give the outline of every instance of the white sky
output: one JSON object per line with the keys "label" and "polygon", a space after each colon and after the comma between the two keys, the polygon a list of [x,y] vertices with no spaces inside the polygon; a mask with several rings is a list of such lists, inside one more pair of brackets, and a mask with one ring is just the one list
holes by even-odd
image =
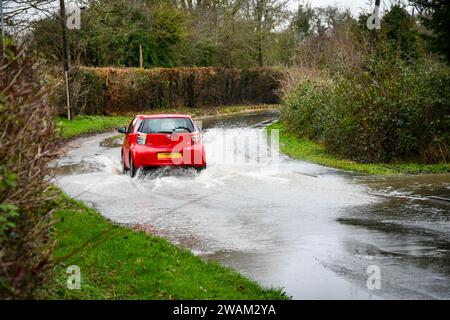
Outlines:
{"label": "white sky", "polygon": [[[335,6],[346,9],[350,9],[353,15],[358,15],[362,11],[367,11],[366,8],[371,8],[370,12],[373,10],[374,0],[348,0],[344,1],[330,0],[289,0],[289,7],[292,9],[296,9],[301,1],[303,3],[308,2],[313,7],[325,7],[330,5]],[[392,0],[381,0],[381,12],[383,11],[384,7],[390,4]]]}

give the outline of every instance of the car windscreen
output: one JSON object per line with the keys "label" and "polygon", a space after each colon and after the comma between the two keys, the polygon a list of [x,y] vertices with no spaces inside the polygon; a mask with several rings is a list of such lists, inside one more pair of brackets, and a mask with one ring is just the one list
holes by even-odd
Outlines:
{"label": "car windscreen", "polygon": [[191,132],[195,131],[194,126],[190,118],[173,117],[174,118],[160,118],[144,119],[140,126],[138,131],[144,133],[171,133],[175,131],[180,131]]}

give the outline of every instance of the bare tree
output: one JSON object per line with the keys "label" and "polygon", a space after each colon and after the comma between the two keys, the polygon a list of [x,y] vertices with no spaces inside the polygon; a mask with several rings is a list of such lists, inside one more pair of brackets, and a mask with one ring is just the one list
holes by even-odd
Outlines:
{"label": "bare tree", "polygon": [[[49,17],[59,10],[59,2],[55,0],[3,0],[3,10],[6,33],[12,36],[17,37],[27,32],[31,26],[32,22],[45,17]],[[90,0],[68,0],[67,4],[77,4],[80,6],[86,6]]]}

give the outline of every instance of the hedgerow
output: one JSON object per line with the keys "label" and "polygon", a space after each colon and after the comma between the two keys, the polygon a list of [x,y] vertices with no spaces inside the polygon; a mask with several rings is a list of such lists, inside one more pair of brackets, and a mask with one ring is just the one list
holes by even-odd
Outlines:
{"label": "hedgerow", "polygon": [[[73,69],[71,73],[72,107],[75,114],[115,114],[168,108],[183,107],[192,108],[239,104],[272,104],[280,102],[277,91],[283,72],[277,69],[266,68],[246,69],[204,68],[160,68],[150,69],[128,68],[99,68],[79,67]],[[62,86],[58,92],[58,102],[62,115],[64,106],[64,94]]]}
{"label": "hedgerow", "polygon": [[418,161],[424,163],[448,162],[450,157],[450,69],[442,64],[430,61],[419,61],[408,64],[402,60],[392,61],[387,59],[370,61],[362,68],[350,68],[327,77],[318,77],[312,80],[302,82],[297,88],[285,96],[284,102],[286,106],[282,117],[290,129],[299,136],[317,141],[324,145],[327,151],[338,156],[362,162],[376,163],[381,162]]}

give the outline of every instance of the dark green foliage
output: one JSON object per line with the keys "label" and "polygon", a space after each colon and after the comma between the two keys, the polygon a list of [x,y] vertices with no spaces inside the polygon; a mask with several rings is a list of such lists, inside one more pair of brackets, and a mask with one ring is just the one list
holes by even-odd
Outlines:
{"label": "dark green foliage", "polygon": [[[322,60],[323,53],[330,55],[327,43],[332,47],[348,46],[347,39],[358,36],[363,45],[367,45],[371,31],[366,26],[366,22],[374,7],[370,5],[356,20],[348,10],[342,10],[335,6],[321,7],[312,7],[305,1],[301,1],[296,12],[288,12],[284,0],[258,1],[249,0],[229,1],[213,0],[207,1],[133,0],[87,0],[88,4],[82,15],[82,29],[69,31],[69,45],[72,64],[100,67],[107,66],[122,67],[126,66],[139,67],[139,45],[143,48],[143,63],[145,67],[200,66],[215,66],[244,68],[257,66],[260,50],[263,56],[264,65],[289,65],[300,63],[304,66],[317,65],[316,59]],[[438,52],[450,60],[450,9],[449,0],[414,0],[407,3],[415,7],[414,12],[400,1],[394,2],[387,11],[382,13],[381,31],[377,31],[377,39],[389,39],[392,48],[404,58],[417,58],[421,53],[417,52],[418,38],[428,40],[429,46],[425,46],[419,41],[420,50]],[[33,23],[32,41],[34,49],[52,64],[61,61],[61,31],[57,14]]]}
{"label": "dark green foliage", "polygon": [[[73,104],[74,114],[106,114],[125,113],[177,107],[187,107],[191,108],[237,104],[258,104],[263,103],[272,104],[278,102],[277,90],[279,85],[278,81],[282,76],[282,71],[267,68],[242,70],[218,68],[174,68],[140,69],[128,68],[124,69],[112,68],[82,68],[73,68],[72,76]],[[63,94],[60,90],[61,108],[63,105]]]}
{"label": "dark green foliage", "polygon": [[432,31],[432,33],[424,33],[424,37],[428,40],[433,51],[443,54],[447,61],[447,63],[450,63],[450,4],[449,0],[412,0],[411,3],[418,9],[421,14],[421,20],[423,24],[428,30]]}
{"label": "dark green foliage", "polygon": [[384,60],[368,63],[366,71],[351,69],[344,73],[337,73],[330,79],[306,82],[285,99],[286,107],[283,117],[289,128],[300,136],[321,142],[330,153],[361,162],[377,162],[418,161],[425,163],[448,162],[450,158],[450,71],[440,64],[419,62],[409,65],[401,61],[391,62]]}
{"label": "dark green foliage", "polygon": [[[164,1],[160,1],[150,5],[143,1],[133,2],[122,0],[92,2],[82,15],[82,29],[69,31],[69,43],[70,55],[73,63],[91,66],[118,66],[139,67],[139,48],[142,47],[144,67],[161,66],[171,67],[179,64],[179,60],[182,56],[177,46],[182,43],[185,36],[185,18],[182,12]],[[56,14],[51,17],[37,21],[34,25],[34,36],[33,43],[35,50],[41,54],[50,62],[56,63],[61,60],[60,19]]]}
{"label": "dark green foliage", "polygon": [[298,37],[303,38],[309,35],[313,32],[313,24],[315,19],[317,19],[315,10],[311,6],[310,4],[306,3],[307,4],[300,3],[298,8],[293,17],[291,23],[291,27]]}
{"label": "dark green foliage", "polygon": [[380,40],[384,37],[388,41],[376,41],[376,44],[381,44],[378,49],[384,50],[389,45],[389,49],[400,54],[401,58],[406,59],[418,58],[417,45],[417,39],[418,33],[415,27],[415,21],[411,15],[407,11],[404,7],[398,4],[394,4],[390,9],[382,18],[381,27],[381,31],[379,36]]}

